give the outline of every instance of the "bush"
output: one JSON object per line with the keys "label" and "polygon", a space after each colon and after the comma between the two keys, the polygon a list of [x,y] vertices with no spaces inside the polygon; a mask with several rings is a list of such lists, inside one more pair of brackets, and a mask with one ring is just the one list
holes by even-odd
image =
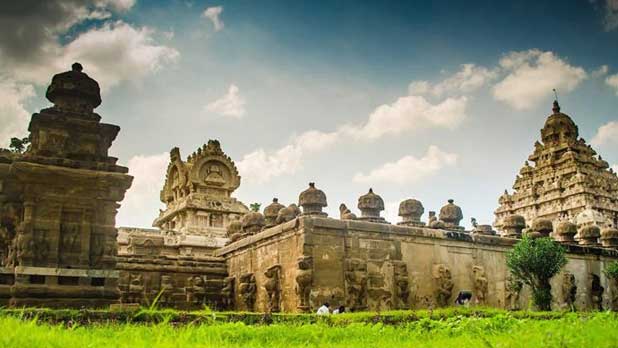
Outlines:
{"label": "bush", "polygon": [[615,281],[618,281],[618,261],[613,261],[604,269],[604,273],[606,276],[608,278]]}
{"label": "bush", "polygon": [[550,279],[559,272],[566,265],[567,261],[565,254],[565,249],[560,245],[549,238],[541,238],[533,239],[525,236],[521,241],[517,243],[511,251],[507,253],[507,266],[514,278],[519,280],[531,288],[533,302],[539,310],[551,310],[551,303],[552,299],[551,290]]}

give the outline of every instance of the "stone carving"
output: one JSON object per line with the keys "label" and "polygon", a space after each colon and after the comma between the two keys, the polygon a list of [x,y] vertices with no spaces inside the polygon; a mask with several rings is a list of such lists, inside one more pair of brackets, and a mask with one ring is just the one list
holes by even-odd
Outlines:
{"label": "stone carving", "polygon": [[562,280],[562,308],[575,311],[574,303],[575,305],[577,289],[575,276],[573,274],[568,272],[564,272]]}
{"label": "stone carving", "polygon": [[264,276],[267,277],[263,286],[266,291],[268,300],[268,312],[272,313],[280,311],[281,293],[281,278],[281,265],[273,265],[264,272]]}
{"label": "stone carving", "polygon": [[242,225],[243,235],[252,235],[260,232],[264,228],[265,224],[265,219],[263,215],[257,211],[253,211],[244,215],[241,221]]}
{"label": "stone carving", "polygon": [[235,301],[235,289],[236,277],[226,277],[224,280],[224,285],[221,291],[222,296],[222,300],[224,308],[230,310],[234,309]]}
{"label": "stone carving", "polygon": [[143,276],[140,274],[134,273],[136,274],[130,274],[130,280],[128,294],[128,303],[142,303],[145,295],[144,292],[144,285]]}
{"label": "stone carving", "polygon": [[459,226],[460,221],[463,219],[463,215],[462,211],[460,207],[454,204],[454,199],[449,199],[447,204],[441,208],[439,216],[439,220],[444,223],[446,229],[459,230],[465,229],[461,226]]}
{"label": "stone carving", "polygon": [[360,220],[381,223],[386,223],[385,219],[380,216],[380,212],[384,210],[384,202],[382,198],[378,195],[374,193],[372,189],[370,188],[368,193],[359,197],[358,202],[358,207],[361,212],[361,215],[358,219]]}
{"label": "stone carving", "polygon": [[173,304],[173,295],[175,286],[174,285],[172,277],[169,275],[161,275],[161,281],[160,292],[161,290],[160,302],[165,305],[169,305]]}
{"label": "stone carving", "polygon": [[487,303],[488,287],[488,280],[484,268],[481,266],[473,266],[474,285],[474,289],[475,303],[477,304],[484,305]]}
{"label": "stone carving", "polygon": [[340,219],[343,220],[353,220],[357,219],[356,215],[352,213],[350,209],[348,209],[346,205],[343,203],[342,203],[339,208],[340,214]]}
{"label": "stone carving", "polygon": [[505,304],[509,310],[519,310],[519,300],[521,292],[523,288],[523,282],[514,278],[510,273],[507,277],[505,284]]}
{"label": "stone carving", "polygon": [[255,303],[256,297],[256,293],[257,289],[255,277],[253,273],[246,273],[241,276],[239,282],[239,293],[247,311],[253,311]]}
{"label": "stone carving", "polygon": [[313,215],[326,217],[328,215],[322,211],[322,209],[327,206],[327,201],[325,193],[315,187],[315,183],[311,182],[308,189],[302,192],[299,196],[299,204],[303,209],[302,215]]}
{"label": "stone carving", "polygon": [[406,199],[400,203],[398,213],[399,216],[402,217],[402,221],[397,224],[399,225],[416,226],[420,227],[425,225],[420,219],[424,212],[424,208],[421,202],[415,199]]}
{"label": "stone carving", "polygon": [[438,264],[433,266],[433,275],[434,281],[436,285],[436,293],[435,295],[437,304],[441,307],[447,307],[450,303],[450,299],[452,296],[452,292],[454,285],[452,278],[450,269],[446,265],[442,264]]}
{"label": "stone carving", "polygon": [[523,229],[526,227],[526,222],[524,217],[520,215],[509,215],[504,218],[501,224],[502,230],[502,236],[509,238],[521,238]]}
{"label": "stone carving", "polygon": [[313,258],[309,256],[301,256],[297,261],[298,267],[295,280],[296,280],[296,293],[299,299],[299,303],[298,308],[302,310],[302,311],[306,311],[310,309],[310,299],[311,287],[313,279]]}
{"label": "stone carving", "polygon": [[606,227],[608,228],[604,228],[601,232],[601,236],[600,238],[602,246],[609,248],[614,248],[618,247],[618,229],[611,227]]}
{"label": "stone carving", "polygon": [[446,227],[446,226],[443,222],[438,220],[436,216],[436,212],[434,211],[429,211],[428,222],[428,227],[436,229],[441,229]]}
{"label": "stone carving", "polygon": [[[600,223],[605,224],[609,221],[616,223],[618,216],[618,202],[614,199],[618,185],[618,177],[608,169],[609,165],[580,137],[578,127],[569,116],[561,112],[556,100],[541,132],[541,142],[536,142],[533,153],[528,158],[533,164],[526,162],[515,179],[511,195],[506,190],[499,200],[499,206],[495,213],[496,219],[494,224],[500,231],[504,230],[504,221],[509,215],[522,215],[526,221],[534,221],[538,216],[555,223],[564,217],[573,218],[584,210],[588,211],[585,215],[600,219]],[[598,225],[602,228],[607,225]]]}
{"label": "stone carving", "polygon": [[603,298],[604,288],[601,284],[600,277],[595,274],[590,274],[590,301],[592,308],[601,311],[603,310]]}
{"label": "stone carving", "polygon": [[556,226],[554,233],[554,238],[559,242],[565,244],[574,244],[576,243],[574,238],[577,233],[577,226],[569,221],[559,221]]}
{"label": "stone carving", "polygon": [[277,224],[285,223],[294,219],[301,214],[300,208],[295,204],[290,204],[289,206],[280,210],[277,216],[276,221]]}
{"label": "stone carving", "polygon": [[538,218],[533,221],[531,228],[531,232],[529,232],[529,236],[533,238],[549,237],[553,230],[553,226],[552,221],[547,219],[542,218]]}
{"label": "stone carving", "polygon": [[367,265],[364,260],[355,258],[345,259],[345,269],[346,291],[347,307],[353,310],[361,310],[367,308]]}
{"label": "stone carving", "polygon": [[237,218],[239,217],[234,216],[228,225],[227,230],[227,236],[229,239],[228,244],[233,242],[241,238],[242,238],[242,232],[243,234],[242,227],[242,222]]}
{"label": "stone carving", "polygon": [[578,232],[579,238],[579,245],[590,246],[596,246],[600,245],[599,243],[599,239],[601,235],[599,226],[594,225],[590,225],[586,226],[580,227]]}
{"label": "stone carving", "polygon": [[395,287],[394,292],[396,301],[395,308],[400,309],[410,309],[410,284],[408,275],[407,264],[403,262],[395,262],[393,265],[394,275],[393,279]]}
{"label": "stone carving", "polygon": [[198,275],[190,276],[187,278],[185,290],[186,298],[186,302],[193,305],[200,305],[204,304],[205,297],[206,291],[203,277]]}
{"label": "stone carving", "polygon": [[277,224],[276,220],[280,210],[284,209],[286,207],[285,206],[279,203],[277,198],[273,198],[272,203],[265,208],[264,211],[265,223],[265,227],[268,228],[273,226]]}

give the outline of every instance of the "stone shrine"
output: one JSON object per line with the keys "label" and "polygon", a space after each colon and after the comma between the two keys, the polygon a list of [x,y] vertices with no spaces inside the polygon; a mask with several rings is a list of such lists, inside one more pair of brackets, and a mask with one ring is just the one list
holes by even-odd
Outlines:
{"label": "stone shrine", "polygon": [[127,169],[116,164],[117,159],[108,155],[108,150],[120,129],[118,126],[101,123],[101,117],[93,110],[101,104],[99,84],[83,72],[80,63],[74,63],[71,71],[54,75],[45,97],[55,105],[33,115],[29,127],[31,144],[23,154],[0,151],[0,232],[2,255],[0,273],[0,304],[15,306],[102,306],[117,302],[119,294],[117,282],[120,273],[116,270],[117,252],[115,219],[119,204],[132,181]]}

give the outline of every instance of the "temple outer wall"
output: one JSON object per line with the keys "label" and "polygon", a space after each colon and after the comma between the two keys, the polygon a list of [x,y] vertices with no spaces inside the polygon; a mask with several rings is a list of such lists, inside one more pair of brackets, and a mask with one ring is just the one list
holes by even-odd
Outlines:
{"label": "temple outer wall", "polygon": [[[216,254],[227,259],[229,277],[235,277],[234,306],[236,310],[269,311],[268,280],[264,273],[274,265],[280,265],[280,310],[284,312],[314,311],[323,301],[335,306],[342,305],[359,310],[417,309],[452,306],[459,292],[465,290],[473,292],[472,304],[511,309],[527,309],[530,302],[529,290],[525,288],[519,294],[509,291],[508,270],[506,266],[506,253],[518,240],[499,237],[375,223],[304,216],[236,242],[218,250]],[[593,288],[593,275],[597,276],[603,289],[602,308],[609,308],[617,290],[609,284],[602,270],[610,262],[618,259],[618,251],[611,249],[591,248],[569,245],[567,257],[569,261],[561,273],[552,279],[553,309],[566,308],[564,279],[566,273],[573,274],[577,288],[574,305],[579,310],[598,308],[594,300],[600,288]],[[312,265],[309,301],[310,308],[301,307],[301,294],[297,293],[298,259],[310,257]],[[249,272],[255,276],[255,304],[252,309],[245,305],[238,280]]]}

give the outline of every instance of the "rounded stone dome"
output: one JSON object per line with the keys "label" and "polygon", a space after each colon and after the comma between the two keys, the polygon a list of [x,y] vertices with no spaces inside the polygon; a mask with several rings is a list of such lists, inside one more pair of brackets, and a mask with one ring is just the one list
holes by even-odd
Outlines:
{"label": "rounded stone dome", "polygon": [[553,230],[553,226],[552,221],[542,218],[538,218],[533,221],[531,228],[532,231],[541,233],[541,234],[546,236],[550,234]]}
{"label": "rounded stone dome", "polygon": [[439,218],[443,222],[455,225],[459,225],[459,222],[463,219],[463,215],[462,211],[460,207],[454,204],[454,199],[449,199],[447,204],[440,209]]}
{"label": "rounded stone dome", "polygon": [[376,211],[380,211],[384,210],[384,202],[382,198],[378,195],[373,192],[372,188],[370,188],[367,194],[360,196],[358,200],[358,207],[361,211],[368,210]]}
{"label": "rounded stone dome", "polygon": [[542,139],[543,143],[552,145],[562,142],[576,142],[579,135],[577,126],[569,116],[560,112],[560,107],[557,101],[554,101],[552,110],[553,114],[548,117],[542,130],[541,131]]}
{"label": "rounded stone dome", "polygon": [[309,183],[309,188],[299,194],[299,205],[304,207],[305,206],[312,206],[327,207],[327,201],[325,193],[321,190],[315,187],[315,183]]}
{"label": "rounded stone dome", "polygon": [[524,217],[520,215],[514,214],[515,215],[510,215],[504,218],[503,223],[503,227],[506,228],[518,228],[522,229],[526,227],[526,222]]}
{"label": "rounded stone dome", "polygon": [[256,211],[252,211],[244,215],[242,219],[242,226],[245,231],[250,231],[248,230],[259,228],[261,229],[265,224],[265,219],[264,215]]}
{"label": "rounded stone dome", "polygon": [[420,219],[424,212],[424,208],[422,204],[419,200],[413,199],[406,199],[400,203],[398,211],[398,215],[401,217],[408,217],[413,220],[420,220]]}
{"label": "rounded stone dome", "polygon": [[562,221],[557,223],[556,228],[555,226],[554,234],[559,235],[573,235],[577,234],[577,226],[574,224],[568,221]]}
{"label": "rounded stone dome", "polygon": [[618,239],[618,229],[611,227],[601,229],[600,236],[602,240],[607,239]]}
{"label": "rounded stone dome", "polygon": [[266,219],[273,218],[271,219],[275,220],[278,214],[281,209],[285,208],[286,207],[278,202],[278,198],[273,198],[272,203],[266,207],[264,209],[264,215]]}
{"label": "rounded stone dome", "polygon": [[227,236],[231,238],[232,236],[241,232],[242,230],[242,223],[239,219],[234,219],[228,224],[227,229]]}
{"label": "rounded stone dome", "polygon": [[601,232],[599,227],[597,226],[591,225],[589,226],[585,226],[579,229],[579,237],[582,238],[588,238],[586,239],[593,238],[598,238],[601,236]]}
{"label": "rounded stone dome", "polygon": [[85,73],[82,72],[83,68],[79,63],[72,64],[72,70],[54,75],[50,84],[46,92],[46,97],[55,105],[62,108],[81,109],[91,111],[101,104],[100,88],[98,82],[91,78]]}

